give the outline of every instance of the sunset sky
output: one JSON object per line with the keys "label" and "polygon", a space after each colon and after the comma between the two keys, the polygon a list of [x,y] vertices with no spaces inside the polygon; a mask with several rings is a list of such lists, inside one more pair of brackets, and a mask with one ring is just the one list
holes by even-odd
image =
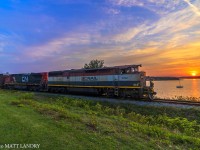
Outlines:
{"label": "sunset sky", "polygon": [[146,71],[147,75],[158,76],[177,76],[200,75],[200,0],[0,0],[0,73],[8,72],[13,73],[38,72],[57,70],[82,68],[84,64],[93,59],[97,59],[104,60],[106,66],[112,66],[130,64],[143,64],[142,70]]}

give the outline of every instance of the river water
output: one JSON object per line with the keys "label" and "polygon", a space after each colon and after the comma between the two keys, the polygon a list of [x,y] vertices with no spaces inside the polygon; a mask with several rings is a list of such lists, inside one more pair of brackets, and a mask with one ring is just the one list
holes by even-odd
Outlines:
{"label": "river water", "polygon": [[[193,97],[200,98],[200,79],[183,79],[182,81],[181,79],[179,84],[179,81],[180,80],[175,80],[159,81],[154,81],[154,89],[157,93],[156,97],[161,98],[174,98],[178,96],[189,97]],[[182,84],[183,88],[177,88],[175,87]]]}

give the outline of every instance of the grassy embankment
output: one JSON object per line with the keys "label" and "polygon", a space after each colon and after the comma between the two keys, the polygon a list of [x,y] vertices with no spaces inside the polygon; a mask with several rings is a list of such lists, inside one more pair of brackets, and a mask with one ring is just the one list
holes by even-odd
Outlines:
{"label": "grassy embankment", "polygon": [[64,97],[37,95],[21,92],[0,90],[0,145],[18,143],[16,144],[33,143],[40,144],[40,149],[52,149],[56,150],[67,149],[182,149],[200,149],[200,109],[184,109],[161,107],[154,107],[119,104],[102,103]]}

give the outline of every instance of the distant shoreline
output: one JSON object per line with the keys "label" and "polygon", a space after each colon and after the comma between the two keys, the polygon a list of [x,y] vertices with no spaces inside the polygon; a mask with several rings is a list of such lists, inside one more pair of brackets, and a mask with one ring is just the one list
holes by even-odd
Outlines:
{"label": "distant shoreline", "polygon": [[186,76],[184,77],[149,77],[152,79],[156,81],[160,81],[173,80],[187,79],[200,79],[200,76]]}

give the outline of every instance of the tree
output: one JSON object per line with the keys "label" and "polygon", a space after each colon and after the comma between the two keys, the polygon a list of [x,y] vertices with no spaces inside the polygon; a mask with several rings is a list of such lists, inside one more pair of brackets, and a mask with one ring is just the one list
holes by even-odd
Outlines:
{"label": "tree", "polygon": [[104,64],[104,60],[99,60],[95,59],[97,60],[92,60],[88,63],[90,64],[85,64],[84,67],[86,69],[98,68],[102,68],[105,67]]}

